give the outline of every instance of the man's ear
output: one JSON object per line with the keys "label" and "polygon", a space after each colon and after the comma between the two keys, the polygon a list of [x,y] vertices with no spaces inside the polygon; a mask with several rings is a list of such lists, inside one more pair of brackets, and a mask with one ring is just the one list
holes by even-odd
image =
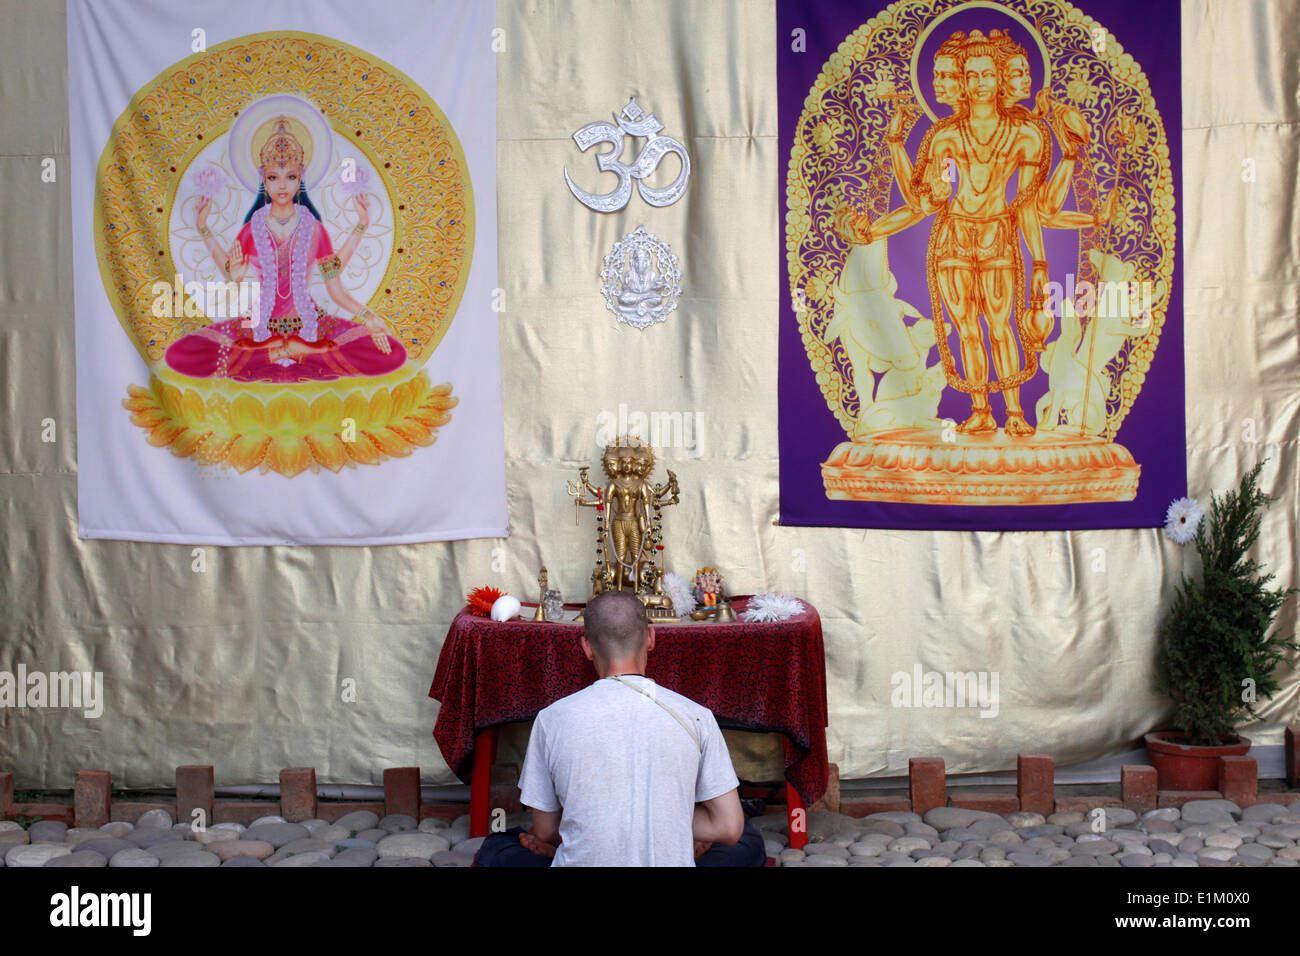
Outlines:
{"label": "man's ear", "polygon": [[590,661],[594,659],[594,652],[584,632],[580,637],[580,643],[583,651],[587,659]]}
{"label": "man's ear", "polygon": [[647,637],[646,648],[647,652],[652,651],[654,648],[655,640],[654,627],[647,627]]}

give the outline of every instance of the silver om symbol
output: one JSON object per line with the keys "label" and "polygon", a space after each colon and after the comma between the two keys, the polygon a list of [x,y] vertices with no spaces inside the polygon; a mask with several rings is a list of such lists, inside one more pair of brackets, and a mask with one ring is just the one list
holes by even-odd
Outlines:
{"label": "silver om symbol", "polygon": [[[611,150],[596,154],[598,167],[603,172],[614,173],[620,179],[617,188],[607,194],[593,194],[580,189],[574,182],[565,167],[565,179],[574,197],[593,211],[611,213],[625,208],[631,197],[633,179],[642,198],[651,206],[662,207],[675,203],[685,191],[690,173],[690,160],[684,146],[674,138],[657,135],[664,127],[653,114],[645,114],[632,97],[622,111],[622,117],[614,116],[618,126],[603,121],[586,125],[573,134],[574,141],[583,152],[601,142],[611,144]],[[663,158],[670,153],[676,154],[681,162],[681,172],[670,185],[660,188],[649,187],[644,180],[656,170]],[[647,142],[631,165],[618,161],[626,136],[647,137]]]}

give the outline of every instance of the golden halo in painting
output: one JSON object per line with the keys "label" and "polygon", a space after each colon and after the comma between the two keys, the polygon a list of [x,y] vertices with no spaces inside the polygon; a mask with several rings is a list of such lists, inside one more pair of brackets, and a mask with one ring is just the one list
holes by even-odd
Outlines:
{"label": "golden halo in painting", "polygon": [[199,462],[287,475],[379,462],[429,444],[455,404],[450,385],[432,386],[421,370],[450,328],[468,281],[474,242],[474,205],[468,165],[453,127],[433,99],[410,78],[375,56],[331,38],[295,31],[238,37],[168,68],[139,90],[113,127],[98,168],[94,236],[105,290],[120,322],[151,370],[149,387],[132,386],[124,404],[152,443]]}

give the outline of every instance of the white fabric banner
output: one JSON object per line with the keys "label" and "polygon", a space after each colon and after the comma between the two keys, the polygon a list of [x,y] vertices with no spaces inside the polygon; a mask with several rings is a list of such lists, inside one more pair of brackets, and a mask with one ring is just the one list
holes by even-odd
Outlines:
{"label": "white fabric banner", "polygon": [[330,544],[364,545],[507,535],[497,289],[495,5],[468,0],[395,0],[363,7],[350,0],[187,2],[172,0],[69,0],[68,27],[75,280],[80,535],[86,537],[219,545]]}

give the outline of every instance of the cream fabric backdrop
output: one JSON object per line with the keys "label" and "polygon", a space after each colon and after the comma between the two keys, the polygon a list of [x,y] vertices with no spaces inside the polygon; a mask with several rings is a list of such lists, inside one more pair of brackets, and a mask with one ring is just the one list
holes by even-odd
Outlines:
{"label": "cream fabric backdrop", "polygon": [[[944,755],[950,772],[1009,770],[1018,752],[1051,753],[1060,766],[1127,750],[1167,714],[1151,687],[1155,627],[1179,574],[1195,557],[1153,530],[1063,533],[941,533],[777,528],[776,363],[780,181],[788,150],[776,138],[774,5],[769,1],[499,2],[507,46],[499,65],[500,280],[508,309],[500,316],[511,539],[376,548],[209,548],[206,573],[193,573],[189,547],[78,540],[65,33],[62,3],[7,4],[0,48],[0,485],[3,489],[0,670],[103,670],[107,706],[98,721],[67,710],[0,711],[0,769],[14,769],[19,787],[68,787],[78,767],[110,768],[117,786],[169,786],[175,765],[214,762],[219,785],[275,781],[281,767],[315,765],[322,782],[379,783],[384,766],[421,765],[428,783],[453,782],[430,734],[438,705],[426,696],[443,636],[468,587],[494,581],[530,597],[540,562],[569,599],[585,596],[591,557],[591,514],[576,528],[563,484],[582,463],[595,466],[602,411],[702,413],[704,428],[699,448],[665,448],[659,458],[680,475],[684,501],[666,517],[668,563],[681,574],[716,563],[737,593],[779,587],[807,597],[821,612],[826,637],[830,756],[846,779],[904,773],[908,756]],[[1285,586],[1297,583],[1297,405],[1300,401],[1298,188],[1300,3],[1185,0],[1182,14],[1188,484],[1203,503],[1266,455],[1265,488],[1280,498],[1268,514],[1259,556]],[[589,213],[566,190],[563,165],[585,189],[608,189],[569,134],[619,109],[633,93],[691,152],[694,173],[684,200],[659,210],[635,198],[622,214]],[[666,324],[641,333],[617,326],[599,296],[601,262],[615,240],[641,224],[667,241],[683,261],[683,300]],[[999,672],[999,716],[982,720],[974,710],[892,709],[890,675],[922,669]],[[1273,745],[1300,708],[1300,676],[1292,671],[1250,737]],[[41,182],[42,158],[55,159],[58,181]],[[44,418],[56,420],[57,442],[41,442]],[[356,702],[340,699],[344,679],[356,680]],[[1244,159],[1254,160],[1256,182],[1241,181]],[[1279,623],[1295,633],[1295,601]]]}

